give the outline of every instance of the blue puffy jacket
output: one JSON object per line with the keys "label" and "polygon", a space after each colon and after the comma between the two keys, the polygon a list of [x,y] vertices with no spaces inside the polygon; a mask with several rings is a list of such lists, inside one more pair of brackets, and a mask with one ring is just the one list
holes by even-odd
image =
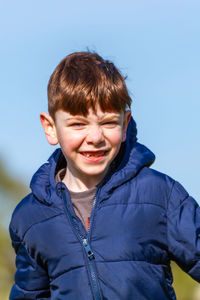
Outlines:
{"label": "blue puffy jacket", "polygon": [[128,128],[127,142],[122,145],[120,152],[112,164],[108,175],[98,187],[88,233],[79,219],[74,212],[68,191],[62,181],[56,184],[54,178],[57,171],[64,160],[61,150],[57,150],[43,166],[34,175],[31,184],[32,193],[20,202],[14,212],[10,226],[10,233],[17,256],[16,261],[17,270],[14,283],[9,299],[39,299],[102,300],[155,300],[176,299],[172,285],[172,276],[170,266],[170,260],[176,261],[181,268],[196,280],[200,282],[200,208],[179,183],[167,176],[149,168],[154,159],[153,153],[136,141],[136,129],[132,119]]}

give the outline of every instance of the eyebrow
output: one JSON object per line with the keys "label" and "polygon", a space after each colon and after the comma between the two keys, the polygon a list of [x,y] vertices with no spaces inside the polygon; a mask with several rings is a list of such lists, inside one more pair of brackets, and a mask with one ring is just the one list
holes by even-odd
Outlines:
{"label": "eyebrow", "polygon": [[68,117],[67,116],[66,121],[77,120],[84,120],[88,118],[80,116],[75,116],[73,117]]}
{"label": "eyebrow", "polygon": [[[116,118],[120,118],[120,115],[117,113],[113,113],[111,114],[102,116],[102,118],[100,115],[99,119],[101,120],[105,119],[109,118],[107,119]],[[87,120],[87,117],[82,116],[80,115],[81,116],[77,116],[69,117],[65,120],[67,121],[76,120]]]}
{"label": "eyebrow", "polygon": [[110,118],[115,117],[120,117],[120,114],[118,113],[113,113],[103,116],[103,118],[112,117]]}

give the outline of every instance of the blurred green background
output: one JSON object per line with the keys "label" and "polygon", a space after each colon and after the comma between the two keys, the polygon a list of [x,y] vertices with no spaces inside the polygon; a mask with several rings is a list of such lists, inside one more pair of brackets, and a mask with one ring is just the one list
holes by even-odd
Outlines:
{"label": "blurred green background", "polygon": [[[12,177],[7,171],[1,161],[0,164],[0,201],[1,207],[0,222],[0,300],[6,300],[9,298],[9,294],[13,281],[15,269],[15,263],[14,265],[15,257],[14,251],[11,247],[11,244],[8,233],[8,228],[9,218],[13,210],[19,199],[20,199],[29,191],[23,184]],[[177,297],[178,300],[200,300],[200,293],[199,284],[194,281],[186,274],[174,263],[172,263],[172,267],[174,278],[174,286]]]}

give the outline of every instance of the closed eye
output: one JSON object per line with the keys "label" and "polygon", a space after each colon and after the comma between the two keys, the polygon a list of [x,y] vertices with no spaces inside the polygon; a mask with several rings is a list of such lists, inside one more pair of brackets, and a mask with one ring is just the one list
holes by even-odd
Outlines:
{"label": "closed eye", "polygon": [[104,122],[103,125],[109,128],[115,127],[115,126],[119,125],[119,122],[115,121],[107,121],[109,122]]}
{"label": "closed eye", "polygon": [[77,127],[77,128],[85,126],[85,124],[83,123],[77,123],[79,122],[70,124],[71,127]]}

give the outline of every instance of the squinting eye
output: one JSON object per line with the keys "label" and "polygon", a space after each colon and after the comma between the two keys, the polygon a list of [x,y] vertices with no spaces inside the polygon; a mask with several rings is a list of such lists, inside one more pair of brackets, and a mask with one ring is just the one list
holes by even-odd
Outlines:
{"label": "squinting eye", "polygon": [[81,127],[85,125],[86,124],[80,123],[73,123],[69,126],[76,127]]}
{"label": "squinting eye", "polygon": [[110,127],[113,127],[117,125],[118,123],[115,121],[111,121],[109,122],[105,122],[103,125]]}

